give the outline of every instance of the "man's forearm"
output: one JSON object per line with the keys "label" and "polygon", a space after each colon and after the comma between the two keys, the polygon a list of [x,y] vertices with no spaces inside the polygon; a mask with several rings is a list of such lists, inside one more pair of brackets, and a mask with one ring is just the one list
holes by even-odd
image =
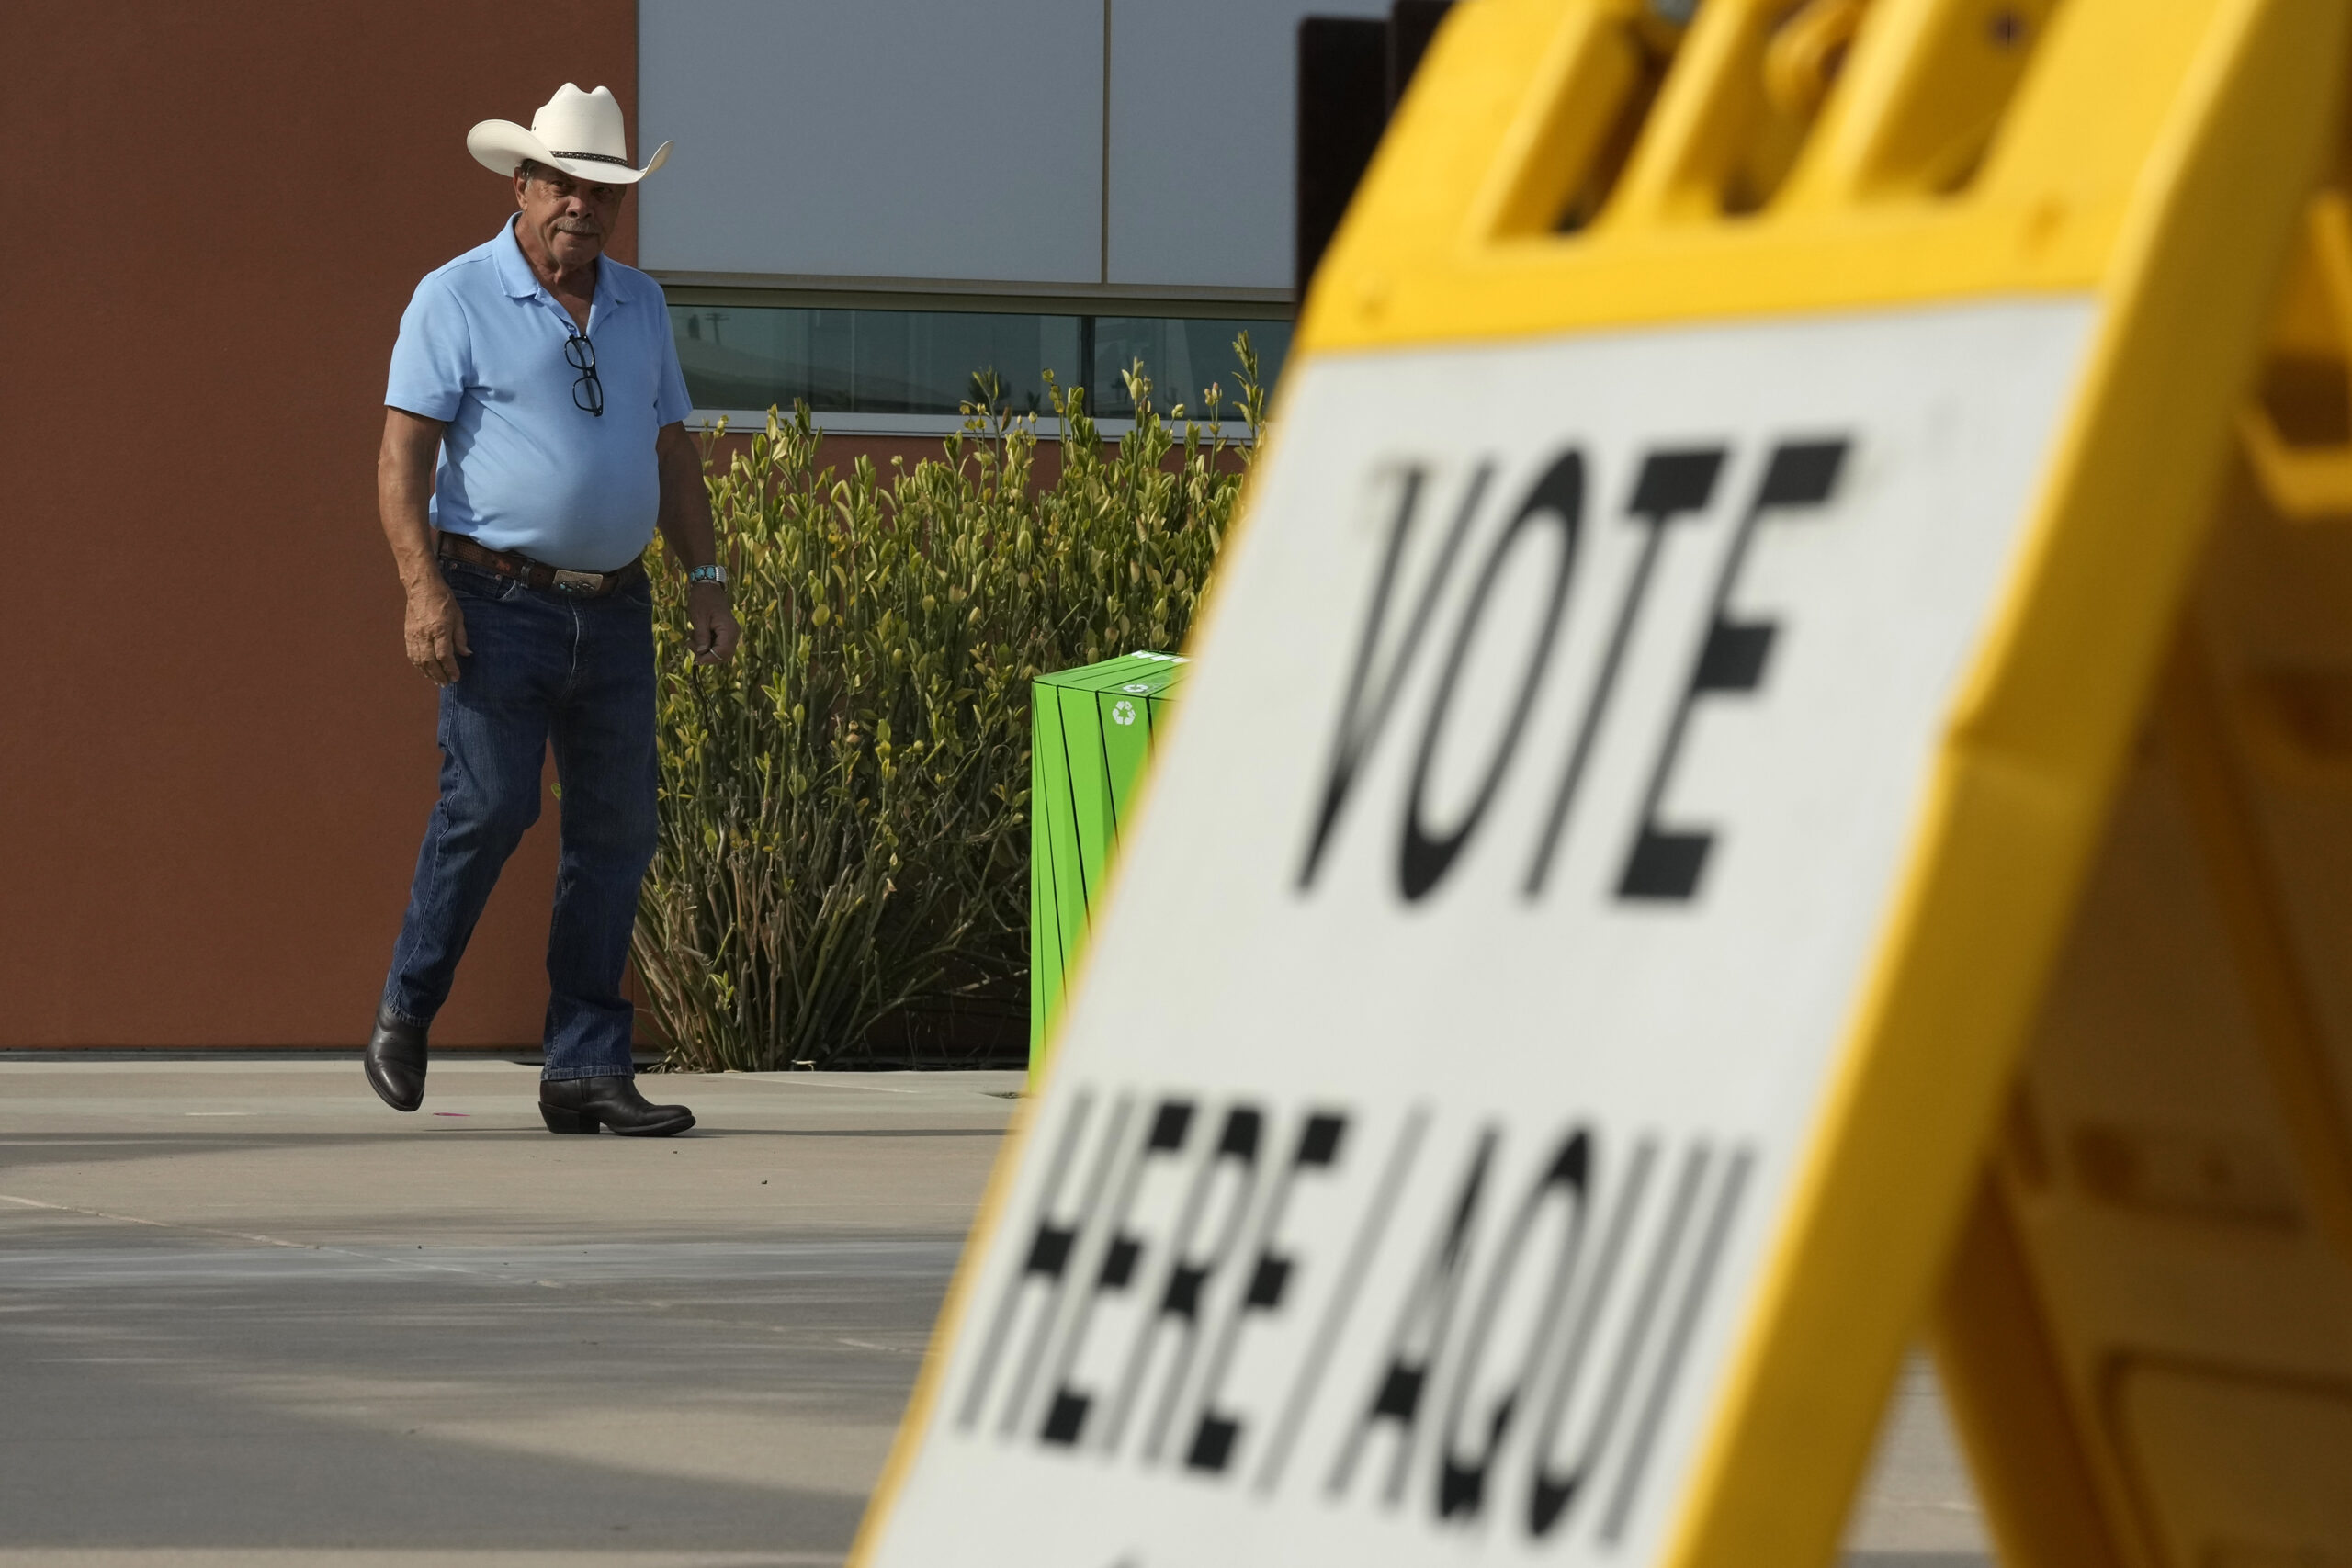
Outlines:
{"label": "man's forearm", "polygon": [[[657,440],[658,470],[661,478],[660,529],[672,552],[689,570],[718,564],[715,532],[700,451],[681,423],[663,427]],[[695,581],[688,592],[691,645],[696,664],[708,665],[723,662],[732,655],[740,632],[729,604],[729,592],[723,582]]]}
{"label": "man's forearm", "polygon": [[437,423],[395,413],[388,426],[379,465],[379,502],[381,525],[403,586],[410,591],[439,581],[428,506],[432,467],[437,453],[440,427]]}
{"label": "man's forearm", "polygon": [[379,518],[406,593],[403,639],[410,663],[441,687],[462,679],[462,659],[470,655],[463,616],[437,568],[428,505],[433,470],[445,426],[439,422],[389,407],[379,462]]}
{"label": "man's forearm", "polygon": [[707,504],[697,513],[682,508],[665,516],[662,528],[662,536],[672,552],[689,569],[714,564],[717,558],[714,527]]}
{"label": "man's forearm", "polygon": [[679,430],[664,432],[658,455],[661,483],[660,532],[673,555],[689,569],[717,562],[714,525],[699,454],[691,439]]}
{"label": "man's forearm", "polygon": [[411,591],[437,575],[435,560],[435,545],[426,508],[421,503],[410,504],[406,498],[387,493],[379,496],[384,531],[395,558],[397,570],[403,587]]}

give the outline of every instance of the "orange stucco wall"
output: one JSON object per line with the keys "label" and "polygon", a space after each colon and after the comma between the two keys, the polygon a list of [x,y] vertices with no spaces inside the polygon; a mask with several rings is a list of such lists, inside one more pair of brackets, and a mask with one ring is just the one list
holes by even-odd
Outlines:
{"label": "orange stucco wall", "polygon": [[[0,1046],[356,1044],[373,1010],[434,784],[434,694],[400,657],[400,597],[373,515],[373,466],[385,366],[400,311],[419,275],[492,233],[512,199],[462,149],[468,125],[492,116],[525,120],[560,82],[609,85],[634,109],[634,0],[584,0],[538,21],[446,0],[358,7],[247,0],[230,6],[0,6],[0,141],[11,161],[0,275],[0,514],[6,515],[6,610],[0,614]],[[508,870],[435,1037],[444,1044],[535,1042],[545,996],[541,954],[553,862],[551,810]]]}

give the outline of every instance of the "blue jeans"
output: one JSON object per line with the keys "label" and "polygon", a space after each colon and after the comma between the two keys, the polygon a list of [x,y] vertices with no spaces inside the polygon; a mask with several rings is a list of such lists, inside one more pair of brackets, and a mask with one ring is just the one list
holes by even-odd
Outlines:
{"label": "blue jeans", "polygon": [[403,1021],[427,1027],[446,999],[458,964],[503,864],[539,811],[543,761],[551,744],[560,792],[560,859],[547,961],[551,994],[544,1025],[545,1078],[565,1079],[631,1074],[632,1004],[620,994],[642,880],[656,848],[655,684],[649,586],[643,578],[601,599],[580,599],[527,586],[449,560],[441,567],[462,611],[471,653],[459,659],[461,679],[440,693],[440,794],[427,828],[382,1002]]}

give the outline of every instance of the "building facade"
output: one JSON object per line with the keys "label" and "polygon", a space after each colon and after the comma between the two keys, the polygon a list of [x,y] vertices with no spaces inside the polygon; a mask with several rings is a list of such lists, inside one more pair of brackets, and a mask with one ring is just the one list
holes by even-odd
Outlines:
{"label": "building facade", "polygon": [[678,161],[644,189],[642,261],[670,288],[682,357],[699,406],[737,418],[805,400],[828,431],[867,434],[944,434],[978,390],[1049,416],[1047,384],[1088,387],[1091,411],[1117,422],[1132,415],[1124,372],[1141,362],[1159,407],[1200,412],[1209,388],[1230,400],[1237,380],[1235,337],[1249,333],[1266,377],[1277,372],[1290,335],[1295,62],[1301,0],[1001,0],[986,7],[899,0],[842,6],[805,0],[641,0],[639,18],[641,115],[648,146],[674,137]]}
{"label": "building facade", "polygon": [[[352,9],[253,0],[232,8],[17,6],[0,11],[0,124],[17,154],[10,246],[0,257],[8,376],[0,395],[15,602],[0,626],[0,1046],[355,1045],[365,1035],[434,788],[434,693],[401,658],[400,594],[375,521],[374,470],[386,361],[401,309],[423,273],[495,231],[512,197],[464,152],[464,130],[481,118],[524,118],[563,80],[614,87],[644,146],[677,141],[615,245],[666,282],[691,386],[707,415],[806,399],[840,439],[926,449],[986,369],[1017,407],[1043,401],[1043,375],[1102,389],[1096,407],[1119,414],[1116,370],[1144,359],[1166,404],[1231,386],[1230,337],[1246,328],[1274,367],[1289,336],[1292,36],[1303,7],[1283,0],[586,0],[521,33],[453,0]],[[435,1038],[444,1044],[524,1044],[538,1037],[554,803],[494,897]]]}

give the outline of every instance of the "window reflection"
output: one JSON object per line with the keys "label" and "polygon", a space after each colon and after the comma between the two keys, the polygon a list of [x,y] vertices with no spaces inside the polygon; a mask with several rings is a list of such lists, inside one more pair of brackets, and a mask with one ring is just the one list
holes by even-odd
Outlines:
{"label": "window reflection", "polygon": [[1238,412],[1240,366],[1233,345],[1238,335],[1246,329],[1259,358],[1261,378],[1271,388],[1288,348],[1292,324],[1288,321],[1174,318],[1091,317],[1090,407],[1104,417],[1131,418],[1135,412],[1122,375],[1140,359],[1152,385],[1152,402],[1164,412],[1179,402],[1195,418],[1205,414],[1204,390],[1214,384],[1221,392],[1226,418]]}
{"label": "window reflection", "polygon": [[1260,357],[1261,378],[1271,386],[1288,347],[1292,323],[1277,320],[1204,319],[680,304],[670,307],[673,332],[690,392],[698,409],[751,411],[807,401],[814,412],[956,415],[962,403],[977,400],[979,378],[991,372],[1005,407],[1050,418],[1045,372],[1064,388],[1086,385],[1092,412],[1119,419],[1135,413],[1121,374],[1140,359],[1153,384],[1153,400],[1163,412],[1180,401],[1195,417],[1204,412],[1204,389],[1216,383],[1229,412],[1238,409],[1239,367],[1233,339],[1246,329]]}

